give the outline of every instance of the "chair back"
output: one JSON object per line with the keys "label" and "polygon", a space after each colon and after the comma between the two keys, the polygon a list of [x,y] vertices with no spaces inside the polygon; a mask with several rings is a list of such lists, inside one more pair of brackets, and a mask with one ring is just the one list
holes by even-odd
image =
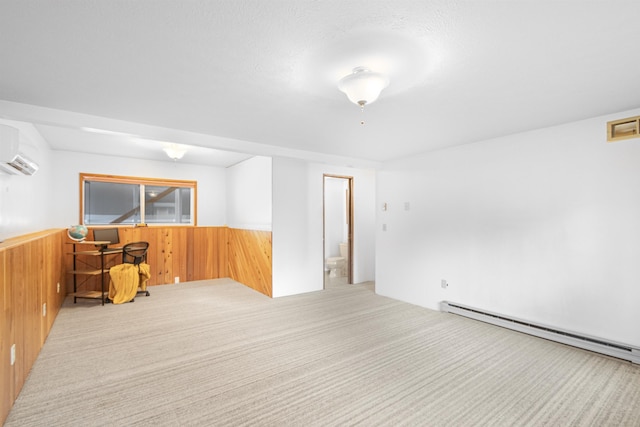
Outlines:
{"label": "chair back", "polygon": [[129,243],[123,246],[123,263],[127,263],[131,264],[138,265],[146,260],[146,256],[149,245],[148,242],[141,241],[139,242],[135,242]]}

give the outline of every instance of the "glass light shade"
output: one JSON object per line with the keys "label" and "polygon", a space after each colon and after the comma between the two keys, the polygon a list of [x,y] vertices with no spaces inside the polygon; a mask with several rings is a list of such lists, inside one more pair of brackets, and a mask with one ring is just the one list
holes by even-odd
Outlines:
{"label": "glass light shade", "polygon": [[363,107],[364,105],[373,103],[379,96],[382,90],[387,87],[389,83],[389,79],[380,73],[376,73],[362,67],[359,67],[354,69],[352,74],[346,76],[339,81],[338,88],[347,95],[350,101]]}
{"label": "glass light shade", "polygon": [[186,150],[182,147],[176,144],[172,144],[162,149],[173,160],[177,160],[182,158],[186,152]]}

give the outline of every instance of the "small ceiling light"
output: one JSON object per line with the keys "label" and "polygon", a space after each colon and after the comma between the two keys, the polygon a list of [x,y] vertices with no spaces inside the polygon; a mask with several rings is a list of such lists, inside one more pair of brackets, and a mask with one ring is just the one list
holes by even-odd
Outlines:
{"label": "small ceiling light", "polygon": [[382,90],[387,87],[389,83],[389,79],[385,76],[379,73],[373,72],[366,68],[362,67],[355,67],[352,73],[342,78],[338,84],[338,88],[347,95],[350,101],[358,105],[363,109],[365,105],[370,104],[377,100]]}
{"label": "small ceiling light", "polygon": [[182,158],[186,152],[186,151],[185,147],[178,144],[174,144],[172,143],[163,148],[163,150],[168,156],[170,158],[175,161],[176,161]]}

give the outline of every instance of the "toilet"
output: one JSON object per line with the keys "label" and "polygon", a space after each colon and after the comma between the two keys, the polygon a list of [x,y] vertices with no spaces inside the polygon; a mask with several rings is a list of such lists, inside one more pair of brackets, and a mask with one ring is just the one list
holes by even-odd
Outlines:
{"label": "toilet", "polygon": [[340,256],[338,257],[330,257],[326,259],[326,267],[329,271],[329,277],[331,278],[342,277],[346,276],[347,270],[348,248],[348,244],[345,242],[339,244]]}

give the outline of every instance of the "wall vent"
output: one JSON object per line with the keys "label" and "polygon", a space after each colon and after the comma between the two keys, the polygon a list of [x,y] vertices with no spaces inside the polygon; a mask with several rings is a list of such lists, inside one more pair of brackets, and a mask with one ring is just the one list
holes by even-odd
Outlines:
{"label": "wall vent", "polygon": [[519,319],[501,315],[451,302],[444,301],[440,303],[441,311],[455,314],[525,333],[580,348],[630,361],[636,364],[640,364],[640,348],[636,348],[632,346],[563,330]]}
{"label": "wall vent", "polygon": [[628,118],[607,122],[607,140],[610,142],[640,137],[640,116],[637,116]]}

